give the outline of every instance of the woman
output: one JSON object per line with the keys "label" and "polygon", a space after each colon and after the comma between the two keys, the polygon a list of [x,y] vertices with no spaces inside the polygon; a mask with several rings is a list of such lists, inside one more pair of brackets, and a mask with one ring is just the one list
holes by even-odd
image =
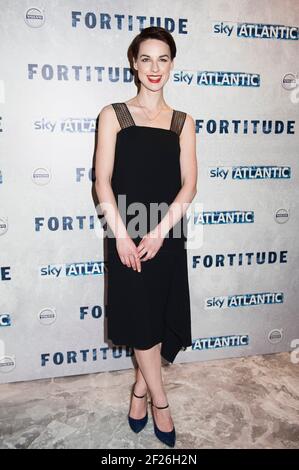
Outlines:
{"label": "woman", "polygon": [[[132,346],[138,364],[128,417],[131,429],[136,432],[142,431],[147,422],[147,393],[150,392],[155,435],[160,440],[171,447],[175,446],[175,429],[162,379],[161,356],[172,363],[178,351],[192,345],[186,246],[186,210],[196,194],[197,170],[195,139],[195,121],[187,113],[170,108],[164,100],[163,90],[174,64],[173,60],[176,55],[176,46],[171,34],[161,27],[148,27],[136,36],[129,47],[129,56],[138,84],[138,95],[125,102],[113,103],[104,107],[100,112],[99,121],[98,143],[96,155],[96,189],[99,201],[112,235],[108,237],[108,336],[114,344]],[[143,228],[136,234],[133,224],[136,212],[127,209],[136,203],[146,209],[146,216],[141,209]],[[151,203],[164,203],[164,214],[153,222]],[[125,197],[125,221],[121,212],[120,196]],[[178,232],[182,221],[185,227]]]}

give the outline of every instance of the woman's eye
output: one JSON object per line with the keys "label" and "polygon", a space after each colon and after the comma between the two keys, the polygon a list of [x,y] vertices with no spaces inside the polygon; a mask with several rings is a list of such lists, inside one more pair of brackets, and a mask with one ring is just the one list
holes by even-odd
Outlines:
{"label": "woman's eye", "polygon": [[[142,62],[148,61],[149,60],[145,58],[141,60],[143,61]],[[161,61],[166,62],[167,62],[167,59],[161,59]]]}

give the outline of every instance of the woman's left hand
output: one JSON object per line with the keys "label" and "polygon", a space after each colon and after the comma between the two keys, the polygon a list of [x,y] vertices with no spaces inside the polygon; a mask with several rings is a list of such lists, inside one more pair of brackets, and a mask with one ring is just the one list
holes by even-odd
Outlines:
{"label": "woman's left hand", "polygon": [[[157,253],[163,244],[164,240],[164,238],[158,228],[156,228],[150,232],[143,237],[139,244],[137,248],[138,254],[139,252],[140,261],[147,261],[148,259],[152,259]],[[147,253],[145,257],[141,258],[145,253]]]}

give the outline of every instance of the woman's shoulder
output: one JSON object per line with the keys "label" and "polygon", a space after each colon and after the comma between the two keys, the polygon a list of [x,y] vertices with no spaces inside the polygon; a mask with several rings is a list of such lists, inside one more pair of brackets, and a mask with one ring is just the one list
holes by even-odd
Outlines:
{"label": "woman's shoulder", "polygon": [[111,113],[114,110],[115,106],[120,104],[122,103],[111,102],[113,103],[109,103],[105,105],[101,108],[100,113],[107,114]]}
{"label": "woman's shoulder", "polygon": [[186,122],[186,125],[189,126],[195,125],[195,121],[192,115],[190,114],[186,111],[179,109],[175,109],[176,115],[177,113],[177,118],[182,121]]}
{"label": "woman's shoulder", "polygon": [[122,114],[123,111],[124,113],[124,103],[122,102],[112,102],[103,106],[100,112],[100,116],[108,119],[115,119],[117,115]]}
{"label": "woman's shoulder", "polygon": [[177,113],[176,120],[176,124],[180,129],[180,133],[181,137],[185,136],[189,138],[191,134],[195,132],[195,121],[192,115],[186,111],[182,110],[176,110],[176,115]]}
{"label": "woman's shoulder", "polygon": [[113,103],[109,103],[103,106],[99,114],[101,118],[106,119],[115,119],[119,109],[121,108],[122,104],[123,103],[117,102],[111,102]]}
{"label": "woman's shoulder", "polygon": [[120,129],[119,124],[117,116],[118,115],[117,108],[118,103],[109,103],[103,106],[100,111],[99,116],[99,122],[103,125],[107,125],[107,127],[112,127],[117,133]]}

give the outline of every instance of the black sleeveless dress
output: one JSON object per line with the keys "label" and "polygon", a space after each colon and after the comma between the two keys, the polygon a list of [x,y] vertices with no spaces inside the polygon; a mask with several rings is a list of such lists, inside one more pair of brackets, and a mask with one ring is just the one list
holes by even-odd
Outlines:
{"label": "black sleeveless dress", "polygon": [[[173,362],[179,351],[192,345],[190,301],[186,250],[185,245],[187,238],[187,219],[185,214],[177,224],[171,228],[164,240],[163,244],[155,256],[141,263],[141,272],[128,267],[121,262],[116,247],[116,240],[108,225],[107,231],[108,261],[107,317],[108,338],[116,345],[124,345],[139,349],[148,349],[161,342],[161,355],[169,362]],[[156,128],[136,125],[125,102],[112,104],[121,127],[117,135],[114,166],[111,181],[111,185],[121,217],[131,238],[137,246],[145,234],[154,229],[167,212],[181,187],[180,154],[180,141],[179,137],[187,114],[181,111],[173,110],[170,129]],[[141,202],[146,209],[146,216],[143,217],[141,226],[137,235],[138,227],[131,222],[139,213]],[[150,215],[151,203],[162,204],[156,218]],[[138,208],[132,211],[127,211],[129,205],[138,202]]]}

